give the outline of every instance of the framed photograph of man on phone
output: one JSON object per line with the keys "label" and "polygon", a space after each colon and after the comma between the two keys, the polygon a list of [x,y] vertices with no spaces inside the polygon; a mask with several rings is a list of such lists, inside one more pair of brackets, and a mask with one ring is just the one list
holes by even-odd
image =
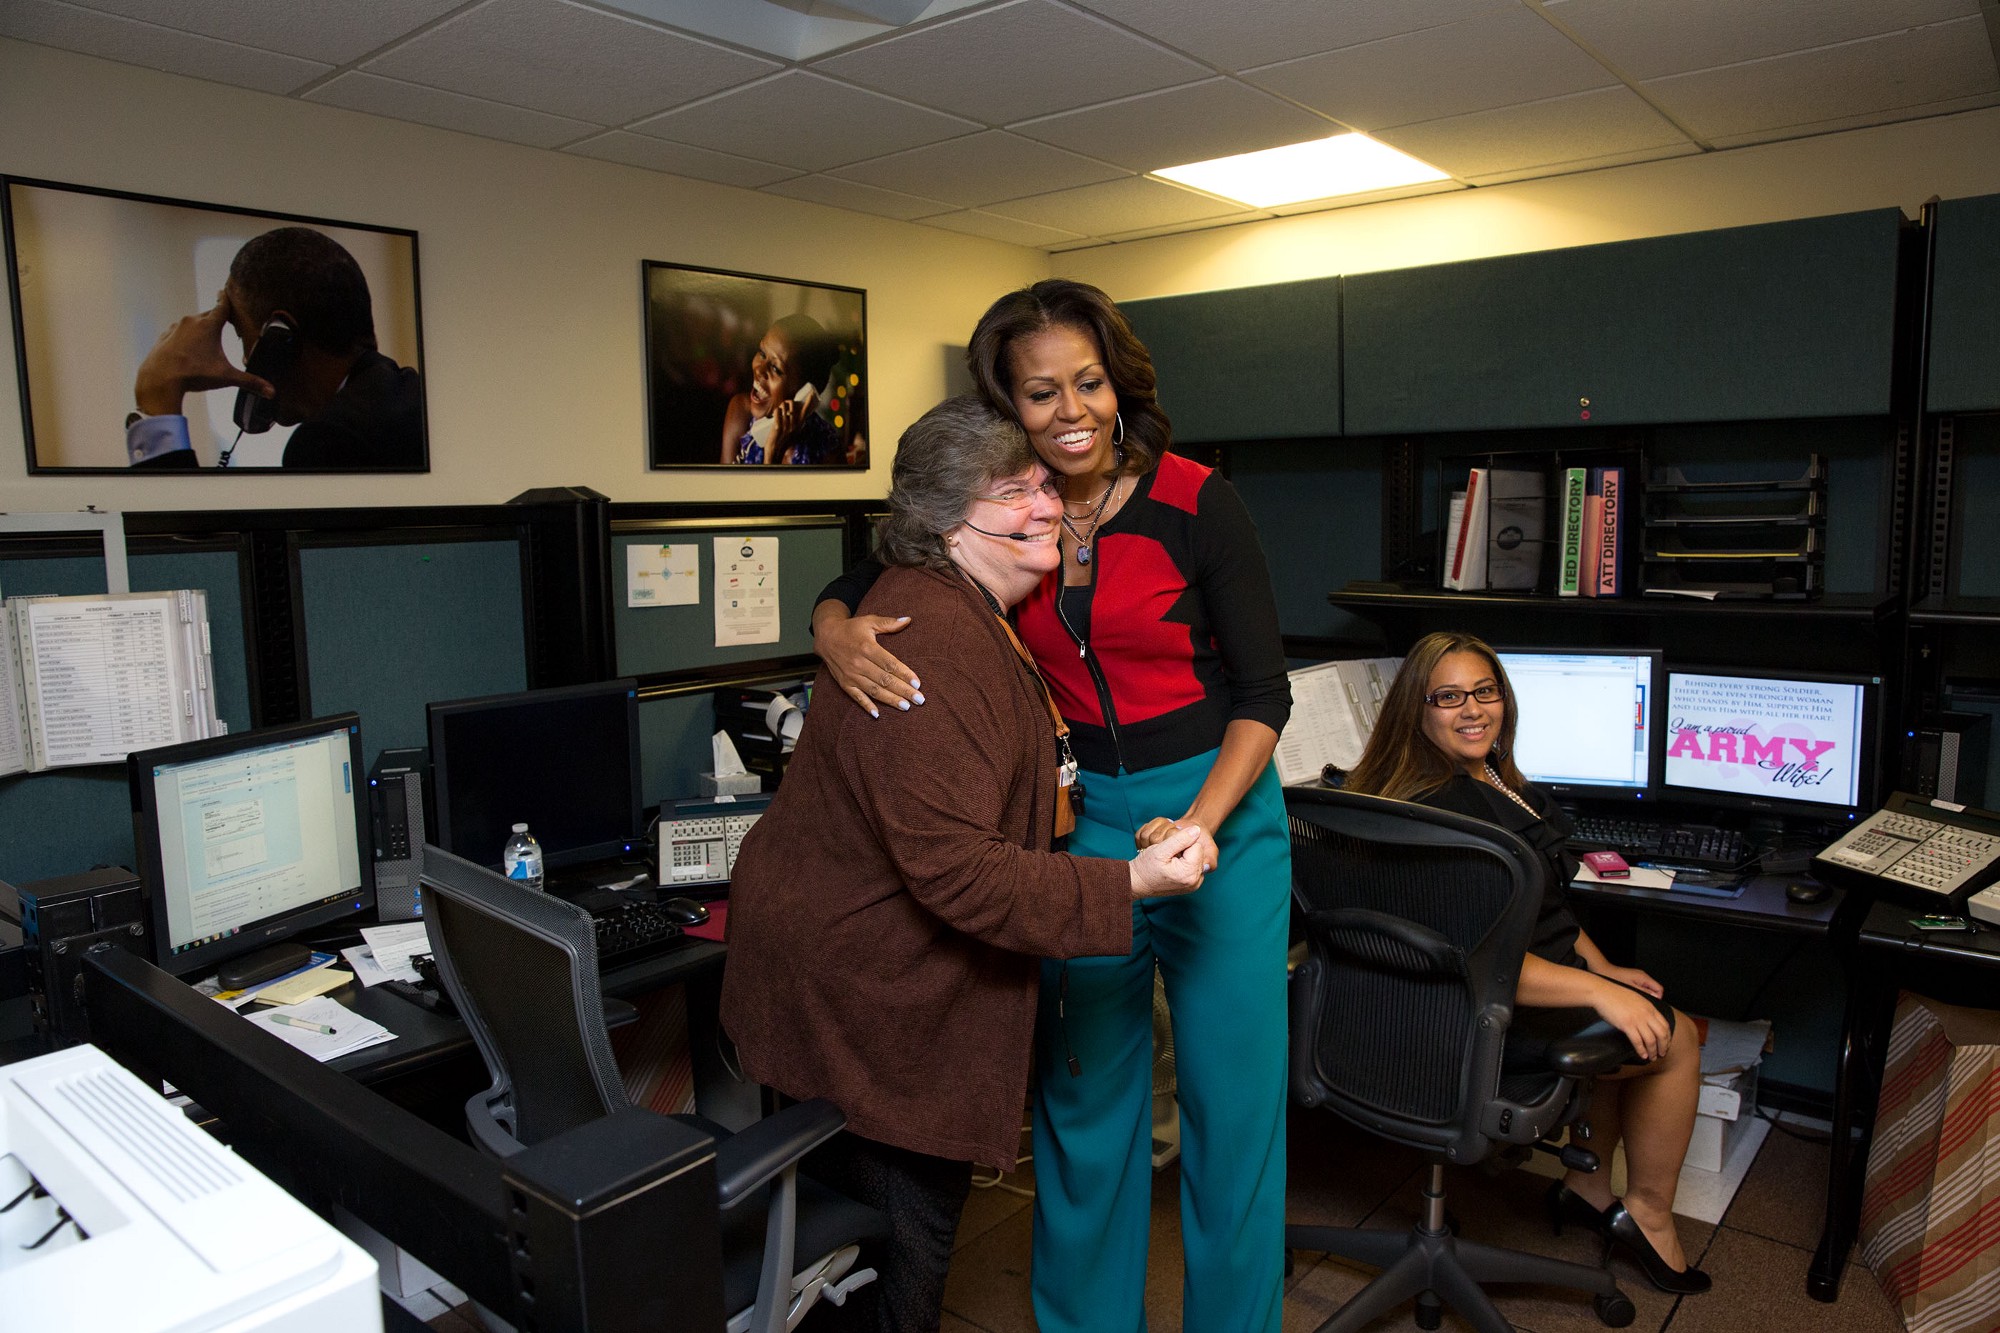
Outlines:
{"label": "framed photograph of man on phone", "polygon": [[652,469],[773,466],[866,469],[868,462],[865,292],[860,289],[645,261],[642,270],[645,310],[649,459]]}
{"label": "framed photograph of man on phone", "polygon": [[415,232],[0,176],[0,195],[28,467],[31,473],[170,471],[425,472],[429,465]]}

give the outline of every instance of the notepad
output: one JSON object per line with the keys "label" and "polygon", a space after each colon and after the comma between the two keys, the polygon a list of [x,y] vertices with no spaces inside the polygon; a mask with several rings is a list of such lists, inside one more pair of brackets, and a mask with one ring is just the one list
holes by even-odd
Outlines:
{"label": "notepad", "polygon": [[354,973],[331,967],[319,967],[272,984],[259,990],[255,997],[258,1002],[275,1005],[293,1005],[338,988],[353,978]]}

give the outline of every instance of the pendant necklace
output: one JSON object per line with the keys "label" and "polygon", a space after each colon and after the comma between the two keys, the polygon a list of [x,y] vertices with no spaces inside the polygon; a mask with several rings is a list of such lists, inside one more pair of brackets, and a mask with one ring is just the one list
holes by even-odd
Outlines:
{"label": "pendant necklace", "polygon": [[1089,518],[1089,530],[1087,534],[1079,530],[1066,511],[1061,516],[1061,522],[1076,542],[1075,557],[1079,565],[1088,566],[1092,559],[1092,542],[1117,488],[1120,478],[1115,476],[1112,482],[1103,492]]}

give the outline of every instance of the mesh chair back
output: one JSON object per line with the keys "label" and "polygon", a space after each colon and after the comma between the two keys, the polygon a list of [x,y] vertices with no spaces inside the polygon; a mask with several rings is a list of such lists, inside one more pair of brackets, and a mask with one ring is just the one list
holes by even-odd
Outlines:
{"label": "mesh chair back", "polygon": [[520,1146],[528,1146],[628,1106],[604,1025],[593,924],[584,909],[520,884],[429,845],[424,850],[422,881],[429,896],[429,936],[442,978],[495,1080],[486,1104]]}
{"label": "mesh chair back", "polygon": [[1540,905],[1544,869],[1525,843],[1503,828],[1431,808],[1344,792],[1303,789],[1286,793],[1292,828],[1294,898],[1306,921],[1310,958],[1294,986],[1293,1089],[1302,1102],[1325,1105],[1386,1136],[1467,1159],[1484,1154],[1487,1107],[1499,1089],[1501,1053],[1521,964]]}

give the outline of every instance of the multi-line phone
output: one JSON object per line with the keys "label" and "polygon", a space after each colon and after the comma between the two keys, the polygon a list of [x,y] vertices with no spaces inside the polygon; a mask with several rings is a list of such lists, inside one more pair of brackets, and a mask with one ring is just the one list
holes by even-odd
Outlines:
{"label": "multi-line phone", "polygon": [[659,866],[657,881],[664,888],[727,882],[744,836],[769,804],[770,796],[762,793],[722,800],[710,799],[681,800],[663,803],[658,828]]}
{"label": "multi-line phone", "polygon": [[2000,814],[1896,792],[1886,805],[1815,856],[1812,866],[1817,879],[1845,888],[1862,890],[1894,902],[1934,909],[1970,909],[1974,915],[1991,922],[2000,916],[2000,893],[1990,887],[2000,875]]}

